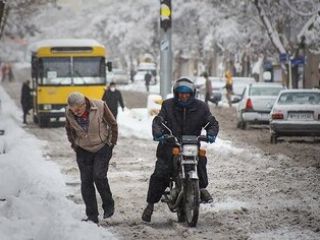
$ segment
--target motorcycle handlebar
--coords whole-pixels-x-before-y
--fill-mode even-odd
[[[174,135],[170,135],[166,134],[164,136],[164,140],[169,143],[169,142],[174,143],[178,143],[178,141]],[[201,136],[198,136],[198,141],[208,142],[208,140],[207,136],[203,135],[199,135]]]
[[[203,135],[200,135],[198,138],[199,143],[201,141],[208,142],[208,140],[207,136]]]

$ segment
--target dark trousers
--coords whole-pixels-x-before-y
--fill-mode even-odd
[[[110,109],[115,119],[117,119],[118,112],[117,108],[116,110]]]
[[[171,159],[167,160],[159,158],[156,162],[156,164],[154,172],[151,176],[150,179],[147,200],[148,203],[155,203],[159,202],[166,188],[169,186],[170,178],[173,174],[173,167]],[[206,188],[208,185],[208,179],[206,166],[207,164],[207,158],[205,157],[199,157],[199,160],[197,170],[198,168],[199,183],[200,189],[202,188]]]
[[[30,108],[26,107],[23,107],[23,123],[27,123],[27,122],[26,119],[27,121],[27,116],[29,112]]]
[[[80,172],[81,182],[81,189],[82,197],[86,207],[86,214],[89,219],[97,219],[98,215],[99,215],[96,197],[95,185],[100,195],[103,203],[102,208],[106,211],[115,205],[114,203],[111,192],[107,177],[107,173],[110,160],[112,156],[112,147],[106,145],[96,153],[89,152],[79,147],[76,151],[77,161]]]

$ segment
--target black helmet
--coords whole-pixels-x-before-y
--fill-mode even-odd
[[[195,95],[195,91],[196,89],[194,84],[193,81],[186,77],[183,77],[177,80],[176,81],[173,86],[173,92],[175,97],[177,97],[177,94],[180,93],[189,93],[193,96]]]

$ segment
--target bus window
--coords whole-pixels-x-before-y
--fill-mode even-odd
[[[61,58],[42,58],[42,67],[43,71],[42,76],[42,84],[47,85],[70,85],[71,83],[71,74],[70,63],[70,59],[69,57]]]
[[[100,58],[94,57],[96,58],[90,57],[92,58],[86,57],[74,57],[73,60],[73,78],[74,84],[101,84],[105,83],[105,74],[100,70],[102,69],[101,65],[104,61],[103,59],[103,62]]]

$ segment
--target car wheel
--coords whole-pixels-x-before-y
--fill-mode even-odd
[[[270,143],[273,144],[277,144],[277,140],[278,136],[274,134],[272,134],[270,139]]]
[[[243,121],[241,122],[240,123],[240,127],[242,130],[246,130],[248,125],[248,123]]]

